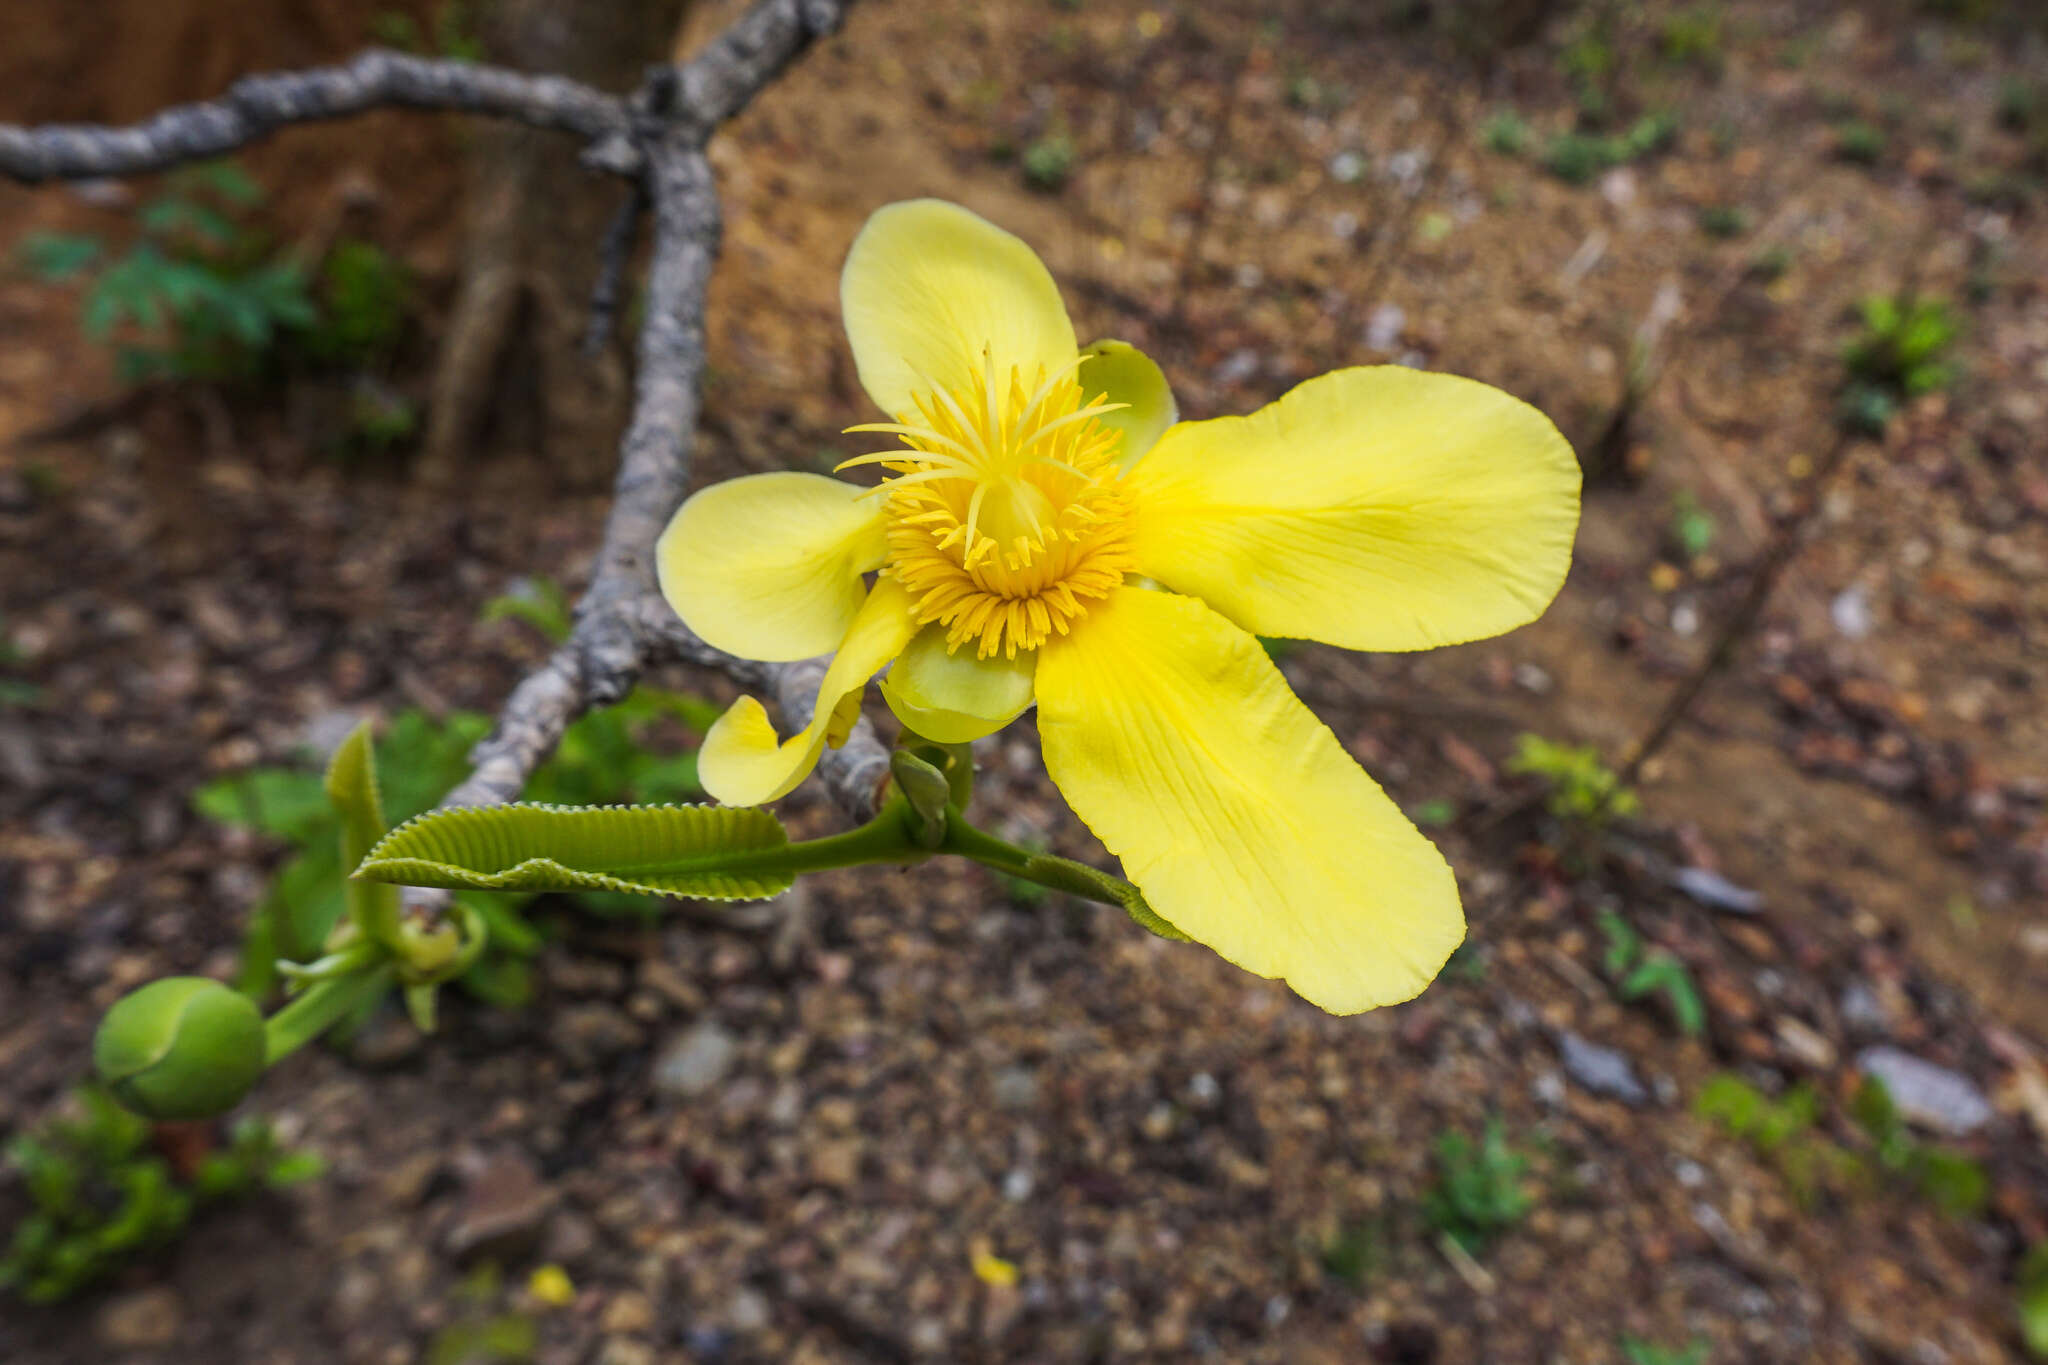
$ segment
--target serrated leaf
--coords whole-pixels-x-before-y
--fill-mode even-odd
[[[645,807],[563,807],[523,804],[430,812],[398,828],[375,846],[355,876],[376,881],[464,890],[529,891],[609,890],[706,899],[760,899],[779,894],[793,885],[793,875],[774,866],[772,854],[788,845],[787,833],[773,815],[759,809],[680,805]]]

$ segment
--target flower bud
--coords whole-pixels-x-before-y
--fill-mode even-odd
[[[266,1066],[265,1024],[254,1002],[219,982],[203,977],[171,977],[152,982],[120,999],[104,1017],[94,1039],[94,1068],[122,1104],[138,1114],[157,1120],[200,1119],[224,1113],[247,1096]]]

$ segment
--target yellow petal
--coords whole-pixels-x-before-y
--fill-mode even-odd
[[[1086,359],[1079,370],[1080,382],[1089,398],[1104,392],[1109,402],[1128,405],[1099,417],[1100,422],[1121,432],[1123,441],[1118,461],[1127,470],[1148,451],[1178,419],[1177,406],[1166,377],[1157,364],[1138,349],[1122,341],[1100,340],[1085,348]]]
[[[947,652],[945,626],[934,624],[921,629],[881,683],[882,694],[897,718],[916,734],[943,744],[966,743],[997,731],[1031,705],[1035,653],[1027,652],[1011,659],[1000,655],[979,659],[972,647]]]
[[[1542,412],[1502,392],[1472,380],[1390,366],[1346,369],[1312,379],[1249,417],[1229,417],[1174,426],[1126,478],[1137,510],[1131,549],[1139,573],[1204,600],[1249,631],[1375,651],[1415,650],[1486,638],[1538,617],[1565,580],[1579,511],[1580,469],[1569,446]]]
[[[1441,856],[1289,689],[1257,640],[1194,599],[1127,586],[1041,653],[1036,682],[1045,763],[1056,785],[1162,917],[1239,966],[1260,976],[1282,978],[1301,996],[1331,1013],[1349,1013],[1409,999],[1426,987],[1464,935],[1454,876]]]
[[[708,730],[698,755],[698,775],[707,793],[724,805],[760,805],[786,795],[814,768],[826,744],[841,745],[858,717],[861,693],[869,679],[902,651],[916,629],[909,595],[892,579],[882,578],[866,598],[822,679],[814,715],[804,731],[780,743],[762,705],[752,697],[742,697]]]
[[[1016,365],[1029,383],[1041,366],[1049,373],[1069,365],[1078,353],[1072,327],[1052,276],[1026,243],[967,210],[939,200],[925,199],[889,205],[873,213],[851,246],[841,280],[842,312],[861,382],[878,406],[901,419],[916,411],[912,396],[939,387],[971,391],[973,366],[989,361],[999,381]]]
[[[887,551],[879,503],[856,485],[810,473],[776,472],[743,477],[709,486],[688,499],[673,517],[657,543],[657,569],[663,594],[688,626],[714,647],[750,660],[785,661],[807,658],[832,650],[848,629],[866,594],[861,574],[879,568]]]

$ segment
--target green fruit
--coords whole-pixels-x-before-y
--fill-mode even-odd
[[[196,1120],[226,1113],[249,1093],[266,1068],[265,1021],[252,1001],[219,982],[203,977],[172,977],[152,982],[122,998],[108,1011],[95,1036],[93,1054],[98,1074],[124,1107],[155,1120]]]

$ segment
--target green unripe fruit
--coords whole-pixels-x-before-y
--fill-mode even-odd
[[[94,1037],[94,1069],[120,1102],[135,1113],[157,1120],[192,1120],[224,1114],[248,1094],[266,1067],[265,1021],[252,1001],[215,980],[199,977],[171,977],[152,982],[122,998],[108,1012]]]

